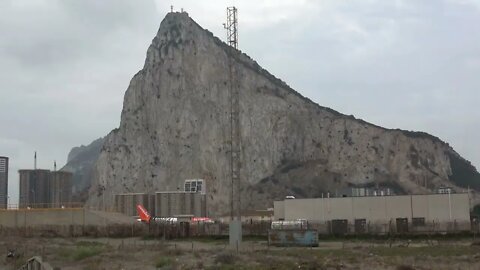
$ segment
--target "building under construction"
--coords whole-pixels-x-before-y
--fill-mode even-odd
[[[54,208],[67,207],[71,202],[72,177],[73,177],[72,173],[56,171],[52,172],[49,170],[35,169],[33,170],[19,170],[19,190],[20,188],[19,205],[20,208]]]
[[[8,157],[0,156],[0,209],[4,209],[8,208],[8,173],[9,161]]]
[[[72,192],[72,182],[73,174],[69,172],[61,171],[55,171],[51,173],[49,188],[50,198],[51,207],[56,208],[64,207],[71,204]]]

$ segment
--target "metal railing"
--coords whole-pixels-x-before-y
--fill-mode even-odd
[[[83,208],[85,204],[82,202],[71,202],[67,203],[38,203],[32,204],[34,203],[22,204],[24,203],[18,204],[0,204],[0,210],[7,210],[28,209],[55,209],[76,208]]]

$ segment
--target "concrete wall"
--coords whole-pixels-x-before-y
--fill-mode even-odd
[[[464,193],[458,194],[441,194],[419,195],[393,196],[361,197],[330,198],[300,199],[286,200],[282,202],[274,202],[274,214],[275,220],[283,219],[287,220],[302,219],[318,222],[324,222],[336,219],[345,219],[354,224],[355,219],[365,219],[369,222],[376,223],[386,223],[397,218],[407,218],[411,222],[412,218],[425,218],[426,223],[430,221],[439,223],[446,222],[470,223],[469,201],[468,194]]]
[[[192,192],[157,192],[155,196],[155,204],[156,216],[163,217],[171,217],[179,215],[192,215],[198,217],[207,217],[206,200],[206,195],[204,194]]]
[[[11,227],[24,227],[42,225],[84,225],[86,221],[84,209],[22,209],[18,210],[8,210],[0,211],[0,226]]]
[[[58,209],[47,208],[43,209],[29,209],[7,210],[0,210],[0,227],[15,228],[31,227],[47,225],[57,225],[61,226],[70,225],[96,225],[121,224],[129,224],[136,223],[135,219],[119,213],[98,211],[91,210],[83,208],[74,208]]]

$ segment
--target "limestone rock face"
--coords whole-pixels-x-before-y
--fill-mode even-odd
[[[95,166],[93,181],[89,196],[89,204],[101,204],[102,192],[108,206],[113,203],[113,194],[127,192],[150,192],[182,189],[184,179],[201,178],[206,179],[209,215],[228,213],[230,193],[230,104],[231,85],[239,88],[241,148],[241,177],[242,207],[246,209],[262,209],[273,206],[273,199],[282,199],[286,194],[301,197],[321,196],[321,193],[348,186],[369,185],[389,186],[400,192],[422,193],[443,185],[456,187],[450,180],[453,175],[451,163],[452,157],[469,168],[472,179],[478,177],[476,169],[460,156],[447,144],[435,137],[424,133],[385,129],[320,106],[299,94],[263,69],[246,55],[228,46],[198,25],[185,13],[169,13],[162,22],[159,30],[148,50],[144,67],[133,77],[125,95],[120,127],[108,135]],[[229,66],[235,71],[232,77]]]

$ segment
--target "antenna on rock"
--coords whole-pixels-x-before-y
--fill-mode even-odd
[[[173,5],[169,6],[171,7],[171,11],[173,14]]]
[[[234,7],[227,7],[227,23],[222,24],[227,31],[227,42],[228,44],[236,49],[238,49],[238,10],[237,8],[233,6]]]

